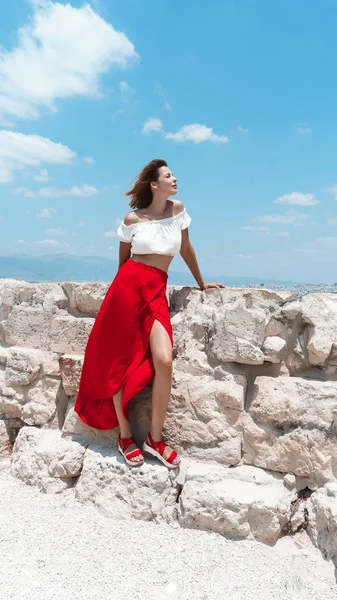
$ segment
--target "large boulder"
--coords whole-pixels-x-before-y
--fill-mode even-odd
[[[274,471],[291,472],[299,476],[306,477],[312,482],[323,483],[337,476],[337,440],[336,436],[337,394],[337,382],[309,380],[298,377],[258,377],[255,381],[251,400],[245,418],[243,441],[243,456],[246,463]]]
[[[178,518],[180,524],[184,527],[209,530],[236,538],[254,538],[262,542],[274,543],[290,528],[291,506],[296,499],[296,492],[287,488],[283,482],[283,478],[253,467],[241,466],[231,469],[219,466],[196,463],[188,467],[179,502]]]
[[[129,468],[116,450],[106,445],[90,444],[86,452],[81,476],[75,488],[76,498],[82,502],[91,502],[107,516],[122,519],[129,519],[133,518],[150,521],[171,523],[177,519],[176,504],[179,488],[175,474],[157,462],[147,461],[140,467]]]
[[[61,431],[46,429],[40,429],[33,427],[23,427],[18,434],[14,445],[11,463],[11,473],[29,485],[38,487],[41,491],[51,493],[60,493],[73,486],[75,481],[80,475],[82,470],[85,451],[85,446],[73,440],[62,437]]]

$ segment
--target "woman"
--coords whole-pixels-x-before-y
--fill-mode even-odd
[[[98,429],[110,429],[120,425],[118,448],[128,466],[140,466],[145,459],[133,439],[128,418],[128,403],[153,377],[151,427],[143,448],[144,452],[156,457],[168,468],[177,468],[181,462],[177,453],[162,440],[162,431],[170,396],[172,373],[172,330],[166,294],[169,264],[179,251],[202,291],[209,288],[223,288],[222,283],[204,283],[188,234],[188,227],[191,220],[182,203],[178,200],[172,201],[167,198],[177,193],[177,181],[164,160],[155,159],[143,168],[133,187],[126,195],[131,197],[130,205],[133,210],[127,214],[117,232],[120,239],[119,269],[104,299],[88,340],[82,371],[79,392],[74,409],[85,423]]]

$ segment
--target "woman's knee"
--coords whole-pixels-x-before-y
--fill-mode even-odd
[[[154,359],[154,363],[155,371],[157,372],[161,372],[170,374],[172,371],[172,356],[173,355],[164,353],[159,355]]]

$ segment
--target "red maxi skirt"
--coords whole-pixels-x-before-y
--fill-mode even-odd
[[[173,345],[172,329],[166,293],[168,274],[163,270],[129,259],[121,266],[107,292],[96,318],[87,343],[78,394],[74,408],[83,422],[92,427],[104,430],[115,428],[118,422],[112,397],[123,387],[122,405],[124,414],[128,419],[128,411],[127,407],[129,400],[142,390],[152,379],[155,373],[149,342],[151,330],[155,320],[159,321],[167,332]]]

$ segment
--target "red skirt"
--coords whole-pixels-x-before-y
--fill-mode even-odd
[[[167,332],[173,345],[172,329],[166,293],[168,274],[163,270],[129,259],[121,266],[108,290],[98,313],[87,343],[78,394],[74,408],[83,422],[92,427],[105,430],[115,428],[118,422],[112,397],[123,387],[122,405],[124,414],[128,418],[127,406],[130,399],[140,392],[152,379],[155,373],[149,343],[150,333],[155,320],[159,321]]]

